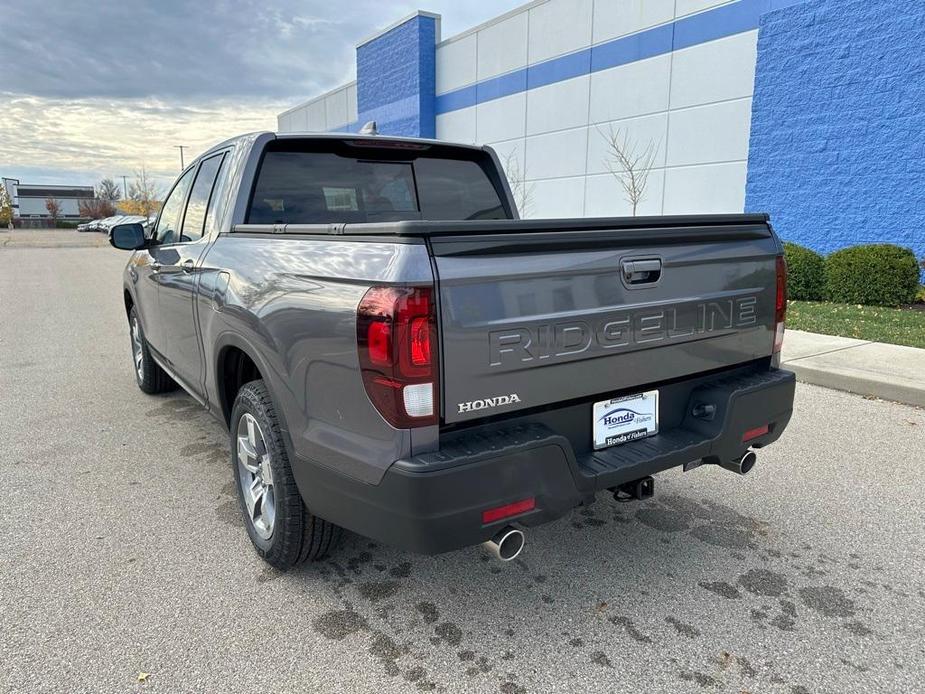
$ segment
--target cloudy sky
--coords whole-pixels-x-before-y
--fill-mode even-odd
[[[0,176],[19,178],[24,182],[90,184],[105,176],[130,175],[143,165],[165,186],[179,171],[179,152],[173,145],[187,145],[186,157],[194,156],[214,143],[245,131],[276,128],[276,113],[355,77],[354,46],[360,39],[419,8],[443,14],[443,37],[448,37],[522,4],[525,0],[371,0],[207,0],[196,2],[173,0],[96,0],[49,0],[43,3],[3,2],[0,13]]]

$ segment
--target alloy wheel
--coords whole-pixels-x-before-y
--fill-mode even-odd
[[[258,536],[265,540],[272,536],[276,513],[275,492],[270,457],[262,430],[254,417],[248,413],[244,413],[237,423],[237,459],[241,492],[250,520]]]
[[[143,368],[143,348],[140,328],[137,317],[133,317],[130,328],[132,345],[132,350],[135,369],[138,380],[142,381],[144,377]]]

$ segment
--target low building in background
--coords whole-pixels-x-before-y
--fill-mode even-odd
[[[16,179],[4,178],[3,183],[12,202],[13,210],[13,222],[16,227],[44,227],[52,224],[52,217],[46,203],[50,198],[58,202],[58,221],[77,222],[87,218],[81,214],[80,205],[96,197],[94,186],[33,184],[22,183]]]

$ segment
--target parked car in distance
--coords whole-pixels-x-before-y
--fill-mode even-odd
[[[757,461],[754,451],[779,439],[792,415],[795,375],[779,368],[786,304],[786,270],[781,243],[764,215],[520,220],[496,154],[489,148],[378,136],[254,133],[217,145],[188,166],[171,189],[150,236],[139,223],[116,223],[109,238],[115,247],[133,251],[124,273],[123,294],[136,382],[146,394],[181,386],[229,428],[233,476],[247,531],[259,555],[281,570],[330,551],[341,527],[410,550],[433,554],[485,542],[500,559],[511,560],[522,550],[525,529],[556,519],[605,492],[626,500],[652,496],[655,474],[678,466],[689,472],[706,463],[745,475]]]
[[[147,229],[151,229],[151,225],[147,217],[139,215],[118,215],[100,220],[98,226],[99,231],[109,234],[114,227],[121,224],[133,224],[138,223]]]
[[[104,218],[95,221],[94,226],[95,231],[108,234],[114,224],[115,220],[119,218],[119,216],[112,216]]]

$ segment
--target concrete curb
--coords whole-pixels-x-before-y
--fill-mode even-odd
[[[787,331],[781,364],[783,368],[794,371],[801,382],[921,407],[925,407],[925,350],[797,331]]]

